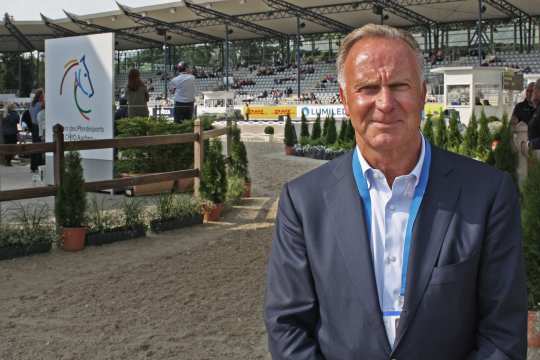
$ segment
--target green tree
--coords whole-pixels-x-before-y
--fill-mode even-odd
[[[320,114],[317,114],[317,117],[314,123],[312,130],[311,138],[312,140],[316,140],[320,138],[321,136],[321,123]]]
[[[506,113],[503,113],[502,126],[497,137],[499,142],[494,151],[493,150],[494,165],[496,168],[509,173],[517,185],[517,176],[516,172],[518,160],[517,154],[514,150],[512,143],[512,133],[511,126],[509,125]]]
[[[450,113],[449,127],[448,134],[448,149],[455,152],[459,152],[459,147],[462,142],[462,137],[458,127],[458,114],[455,110]]]
[[[466,156],[470,156],[474,157],[476,155],[476,151],[478,142],[478,126],[476,118],[475,113],[473,112],[465,133],[464,142],[464,147],[463,152]]]
[[[303,138],[309,138],[310,134],[309,133],[309,128],[305,114],[302,111],[301,120],[301,133],[300,137]]]
[[[78,152],[68,152],[65,158],[64,167],[62,174],[62,181],[55,200],[55,208],[57,220],[62,227],[80,227],[84,224],[87,201],[84,186],[84,179],[80,156]]]
[[[326,145],[331,145],[335,143],[337,139],[336,121],[335,120],[333,116],[332,116],[329,121],[329,122],[325,139]]]
[[[222,153],[222,145],[219,139],[212,139],[209,146],[208,151],[205,155],[204,163],[201,172],[201,185],[200,187],[201,197],[210,201],[216,204],[219,204],[224,202],[227,189],[227,181],[225,163],[224,157]]]
[[[430,143],[434,143],[434,136],[433,127],[432,114],[428,113],[426,117],[422,131],[422,132],[424,136]]]
[[[298,141],[297,142],[296,132],[292,123],[290,116],[287,116],[286,123],[285,121],[284,138],[284,142],[286,146],[294,146]]]
[[[322,138],[325,139],[328,131],[328,129],[330,122],[330,117],[328,116],[326,116],[325,121],[324,119],[322,134]]]
[[[529,309],[534,310],[538,309],[540,301],[540,242],[537,240],[540,233],[540,162],[533,157],[528,170],[528,175],[523,185],[522,192],[522,213],[523,241],[529,301]]]
[[[447,129],[445,121],[444,114],[441,109],[437,124],[435,138],[435,144],[439,147],[443,149],[447,149]]]
[[[477,152],[480,157],[484,159],[491,150],[491,136],[490,131],[488,125],[488,120],[483,109],[482,109],[480,117],[480,128],[478,133],[478,137]]]
[[[339,141],[344,142],[346,141],[347,137],[348,120],[346,119],[342,119],[340,129],[338,137]]]
[[[242,178],[244,181],[249,182],[248,165],[247,153],[245,145],[241,140],[240,134],[240,130],[235,124],[232,129],[233,137],[232,135],[231,153],[229,165],[229,173],[230,175]]]

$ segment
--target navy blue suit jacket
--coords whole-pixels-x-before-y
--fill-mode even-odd
[[[522,252],[519,202],[516,188],[509,175],[476,161],[432,147],[432,159],[428,186],[414,225],[405,301],[394,348],[388,343],[378,299],[371,251],[360,197],[357,191],[352,171],[352,151],[286,184],[281,195],[268,270],[265,311],[270,351],[274,360],[384,360],[389,359],[424,360],[521,360],[526,358],[527,296]]]

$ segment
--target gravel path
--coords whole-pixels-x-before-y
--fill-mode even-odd
[[[246,359],[268,359],[262,312],[266,266],[279,192],[283,183],[321,164],[318,160],[284,157],[282,144],[246,143],[250,164],[254,198],[244,200],[226,213],[222,221],[136,240],[87,249],[79,253],[66,253],[57,249],[49,254],[0,262],[0,334],[0,359]]]

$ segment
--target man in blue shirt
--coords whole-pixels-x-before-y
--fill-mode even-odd
[[[337,62],[340,98],[355,130],[356,149],[286,184],[281,194],[268,269],[265,316],[272,359],[303,360],[385,360],[389,359],[422,360],[489,360],[526,359],[527,299],[521,241],[518,194],[510,176],[484,164],[432,146],[419,132],[420,116],[426,96],[422,55],[414,38],[406,32],[386,26],[369,24],[350,33],[342,43]]]

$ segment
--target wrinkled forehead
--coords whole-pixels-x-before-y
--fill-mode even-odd
[[[354,44],[346,58],[345,67],[353,70],[357,77],[370,76],[369,74],[375,74],[384,71],[385,73],[392,74],[396,76],[418,76],[419,70],[415,52],[403,41],[398,39],[377,38],[373,37],[360,40]]]

